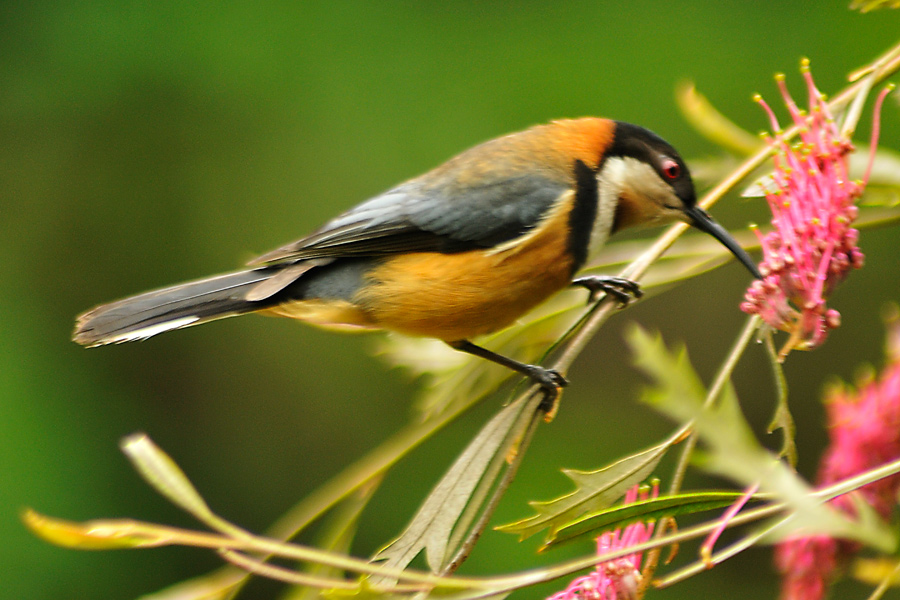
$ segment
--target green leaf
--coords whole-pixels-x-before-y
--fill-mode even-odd
[[[558,530],[585,513],[600,510],[609,506],[623,495],[632,486],[646,479],[653,471],[665,453],[675,441],[670,439],[663,443],[620,460],[600,470],[588,472],[568,469],[562,471],[577,485],[576,490],[557,499],[542,502],[534,501],[529,503],[537,514],[522,520],[497,527],[496,530],[517,534],[524,539],[544,529],[549,529],[547,539],[552,539]]]
[[[555,536],[543,545],[541,550],[587,536],[596,537],[607,531],[628,526],[632,523],[657,521],[664,517],[673,517],[729,507],[744,495],[739,492],[708,491],[710,492],[693,492],[636,501],[630,504],[608,508],[582,517],[559,528]]]
[[[900,0],[853,0],[850,5],[850,10],[858,10],[862,13],[866,13],[875,10],[886,8],[900,8]]]
[[[736,395],[730,385],[726,386],[717,404],[708,409],[703,409],[704,391],[688,361],[686,352],[669,353],[659,336],[652,336],[636,326],[628,335],[628,340],[636,356],[636,363],[655,380],[657,386],[645,392],[645,400],[661,412],[681,423],[690,423],[705,446],[705,453],[697,453],[695,462],[708,471],[731,479],[744,487],[759,484],[760,490],[785,503],[793,515],[776,533],[778,540],[801,531],[804,535],[821,534],[860,541],[884,550],[892,549],[896,542],[890,532],[870,519],[851,520],[843,514],[820,502],[809,487],[790,467],[759,445],[741,412]]]

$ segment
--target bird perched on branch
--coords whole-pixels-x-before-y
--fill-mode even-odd
[[[390,330],[409,335],[438,338],[459,350],[499,363],[531,378],[552,398],[567,381],[558,373],[536,365],[525,364],[475,345],[471,339],[502,329],[559,290],[575,285],[625,298],[640,294],[636,283],[604,276],[572,278],[614,233],[626,227],[684,221],[718,239],[759,279],[755,264],[730,235],[696,204],[696,195],[688,169],[676,150],[656,134],[640,126],[601,118],[556,121],[482,143],[430,171],[347,210],[307,236],[256,258],[247,269],[151,291],[95,308],[79,316],[73,340],[88,347],[137,340],[166,331],[251,312],[286,317],[321,325]]]

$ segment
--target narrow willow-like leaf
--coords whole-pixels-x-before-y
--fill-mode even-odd
[[[620,460],[600,470],[589,472],[566,469],[563,473],[573,480],[577,487],[575,491],[553,500],[542,502],[534,501],[529,503],[537,514],[522,520],[497,527],[497,530],[519,535],[520,539],[524,539],[544,529],[548,529],[548,539],[552,538],[558,529],[570,523],[581,515],[608,507],[623,495],[627,489],[647,478],[655,468],[665,453],[672,445],[672,439],[663,443]]]
[[[554,536],[543,545],[542,550],[586,536],[596,537],[607,531],[624,527],[632,523],[640,521],[646,522],[657,521],[664,517],[674,517],[728,507],[744,495],[739,492],[729,492],[711,491],[709,492],[694,492],[637,501],[630,504],[612,507],[582,517],[559,528]]]
[[[489,422],[463,452],[425,500],[408,526],[398,538],[376,554],[372,559],[383,561],[385,566],[403,570],[423,549],[430,568],[435,572],[439,570],[448,551],[447,546],[455,525],[487,468],[499,453],[505,453],[508,448],[507,440],[519,421],[524,402],[517,402],[506,407]],[[379,583],[384,583],[381,578],[372,578]]]
[[[154,443],[146,434],[138,433],[124,438],[121,443],[121,448],[143,478],[156,490],[174,503],[199,519],[205,521],[214,516],[211,510],[184,473],[171,458]]]
[[[46,541],[62,547],[85,550],[106,550],[153,547],[169,543],[168,536],[152,536],[145,531],[136,532],[132,520],[97,520],[81,523],[49,517],[27,508],[22,514],[22,520],[32,532]]]
[[[778,359],[778,354],[773,342],[771,330],[765,333],[765,343],[776,386],[778,396],[776,408],[767,430],[770,434],[779,429],[782,433],[782,448],[779,456],[786,458],[791,466],[796,467],[797,459],[797,450],[795,442],[795,434],[796,430],[794,421],[788,405],[788,385],[783,370],[782,364]]]

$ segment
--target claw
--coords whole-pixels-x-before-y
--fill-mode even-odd
[[[590,304],[598,300],[601,292],[616,299],[623,307],[628,305],[632,301],[642,297],[643,293],[639,286],[636,282],[624,278],[607,276],[588,276],[580,277],[572,281],[572,285],[586,288],[590,291],[588,302]]]
[[[562,388],[568,386],[568,380],[557,371],[534,365],[529,365],[527,376],[534,382],[541,386],[541,390],[544,396],[539,407],[545,414],[544,421],[549,422],[553,420],[558,408],[558,399]]]

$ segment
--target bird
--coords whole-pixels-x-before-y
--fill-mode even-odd
[[[437,338],[457,350],[487,359],[528,377],[551,399],[568,383],[559,372],[534,364],[523,363],[478,345],[471,340],[503,329],[557,292],[571,286],[585,287],[593,299],[603,292],[624,301],[641,294],[636,282],[599,275],[575,277],[579,270],[603,247],[610,235],[633,226],[649,226],[683,221],[719,240],[758,280],[762,278],[754,262],[731,235],[699,206],[687,164],[667,141],[643,126],[596,116],[552,121],[476,145],[426,173],[402,183],[343,212],[308,235],[251,260],[245,269],[151,291],[93,308],[77,317],[73,341],[88,347],[146,339],[157,334],[226,317],[254,313],[284,317],[333,328],[387,330],[411,336]]]

